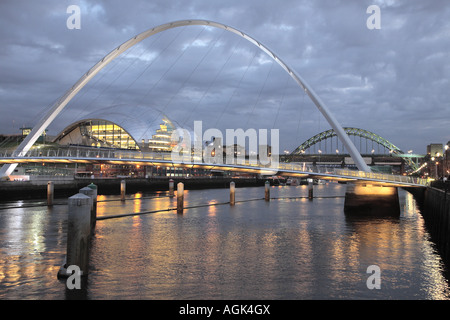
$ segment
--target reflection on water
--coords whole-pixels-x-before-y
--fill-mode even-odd
[[[99,196],[97,215],[105,216],[135,212],[154,212],[146,214],[97,221],[90,257],[90,273],[82,285],[83,290],[67,290],[64,282],[55,277],[65,257],[67,210],[66,206],[17,208],[0,210],[0,299],[61,299],[76,298],[99,299],[448,299],[448,289],[442,262],[430,240],[415,200],[409,193],[399,190],[402,211],[400,217],[362,217],[344,215],[343,208],[345,184],[315,185],[315,196],[322,197],[311,201],[298,196],[307,196],[307,186],[271,187],[272,202],[264,202],[264,188],[236,188],[236,206],[223,205],[229,200],[228,189],[185,191],[185,205],[190,207],[181,215],[167,209],[176,207],[176,197],[168,198],[165,193],[149,195],[142,193],[129,196],[126,202],[117,201],[120,196]],[[369,290],[365,284],[369,276],[367,269],[372,264],[381,268],[381,290]],[[6,205],[20,207],[17,201]]]

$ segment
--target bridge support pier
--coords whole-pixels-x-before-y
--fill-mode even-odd
[[[347,214],[351,214],[393,216],[398,216],[400,213],[400,207],[397,187],[390,187],[365,184],[347,184],[347,188],[345,196],[344,212]]]

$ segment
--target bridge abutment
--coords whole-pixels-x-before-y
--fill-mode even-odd
[[[345,196],[344,212],[350,214],[362,214],[389,216],[400,214],[400,207],[397,187],[392,187],[364,184],[351,183],[347,184],[347,188]]]

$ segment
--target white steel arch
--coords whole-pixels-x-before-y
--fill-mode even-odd
[[[320,98],[304,80],[292,69],[277,56],[274,52],[257,40],[243,32],[233,27],[217,22],[206,20],[181,20],[160,25],[139,34],[120,45],[108,54],[91,68],[58,100],[32,130],[15,151],[15,156],[20,156],[25,155],[39,137],[76,94],[104,67],[117,57],[130,48],[145,39],[160,32],[170,29],[184,26],[195,25],[202,25],[214,27],[226,30],[236,34],[242,37],[255,45],[270,56],[274,60],[291,76],[310,98],[329,123],[349,152],[359,170],[369,172],[371,171],[348,136]],[[0,171],[0,177],[9,176],[18,164],[5,164]]]

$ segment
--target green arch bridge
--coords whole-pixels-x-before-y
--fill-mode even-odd
[[[415,171],[419,168],[417,163],[413,161],[413,158],[419,158],[424,156],[422,155],[404,153],[402,150],[386,139],[377,134],[364,129],[349,127],[344,127],[343,129],[348,136],[354,136],[366,139],[372,141],[386,149],[394,156],[402,158],[413,171]],[[331,139],[337,136],[336,132],[332,129],[330,129],[319,133],[308,139],[298,146],[290,155],[299,155],[304,154],[306,150],[319,143],[325,140]]]

